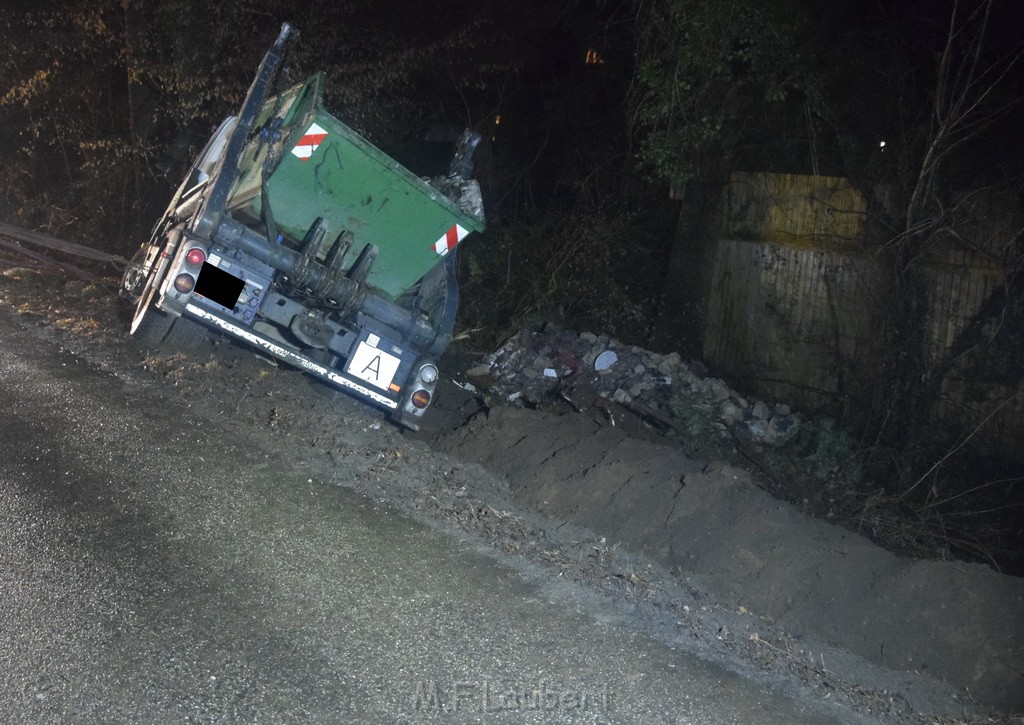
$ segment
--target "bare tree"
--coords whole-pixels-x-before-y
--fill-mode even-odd
[[[946,376],[967,352],[977,349],[991,317],[1008,308],[1019,283],[1020,250],[1019,235],[1012,236],[1002,249],[1000,262],[1008,273],[1004,285],[996,289],[953,343],[943,360],[930,360],[927,336],[930,294],[926,264],[951,244],[963,247],[977,246],[963,220],[971,218],[970,210],[985,190],[958,195],[946,173],[950,161],[1019,102],[1016,96],[1004,92],[1008,77],[1024,56],[1024,46],[994,58],[989,40],[995,0],[953,0],[950,15],[944,30],[942,51],[937,57],[926,121],[920,128],[925,132],[915,140],[907,137],[906,149],[908,186],[902,213],[896,215],[895,233],[887,246],[893,266],[894,297],[888,324],[891,335],[887,403],[878,434],[909,449],[921,444]]]

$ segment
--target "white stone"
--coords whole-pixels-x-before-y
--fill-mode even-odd
[[[614,351],[606,350],[596,357],[594,363],[594,368],[599,372],[610,369],[619,360],[617,355]]]

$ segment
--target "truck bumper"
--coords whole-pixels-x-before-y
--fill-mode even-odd
[[[387,397],[291,350],[287,349],[277,342],[216,314],[193,303],[188,303],[185,308],[184,313],[199,320],[205,324],[231,336],[241,340],[330,384],[386,410],[395,411],[399,405],[398,401]]]

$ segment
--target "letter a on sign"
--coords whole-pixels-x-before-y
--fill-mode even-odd
[[[370,381],[367,372],[369,371],[372,375],[374,379],[372,382],[378,382],[380,377],[381,362],[381,358],[380,354],[376,354],[366,365],[362,370],[360,376],[365,380]]]
[[[349,374],[386,392],[393,381],[401,362],[400,358],[364,342],[360,342],[350,360],[346,369]]]

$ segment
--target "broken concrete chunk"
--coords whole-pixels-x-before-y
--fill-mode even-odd
[[[656,386],[655,383],[647,380],[643,380],[630,387],[629,394],[634,398],[638,398],[646,392]]]
[[[623,404],[631,402],[632,398],[627,392],[620,388],[617,388],[612,396],[612,400],[618,403]]]
[[[768,406],[762,401],[758,401],[753,405],[752,414],[756,418],[762,420],[768,420],[770,416],[770,412]]]
[[[658,371],[667,375],[676,372],[682,365],[680,357],[676,351],[662,357],[657,364]]]
[[[729,401],[724,401],[719,408],[719,416],[726,425],[731,426],[743,419],[744,413],[740,407]]]
[[[684,366],[680,366],[677,368],[679,379],[683,384],[693,386],[701,379],[688,368]],[[659,365],[659,371],[661,369]]]
[[[589,344],[597,343],[598,337],[590,332],[582,332],[579,337],[579,339]]]
[[[558,375],[554,368],[547,367],[543,369],[543,374],[545,378],[554,379],[558,378]]]
[[[786,416],[790,414],[791,410],[790,406],[785,404],[777,404],[775,407],[775,414],[778,416]]]
[[[768,422],[764,442],[768,445],[775,446],[779,446],[784,444],[795,437],[799,431],[799,419],[791,415],[774,417]]]
[[[726,384],[722,380],[715,378],[707,378],[701,381],[701,386],[703,394],[712,402],[718,404],[723,402],[732,396],[732,392]]]
[[[768,424],[764,420],[753,418],[748,420],[744,423],[746,430],[753,439],[759,442],[763,442],[768,431]]]

